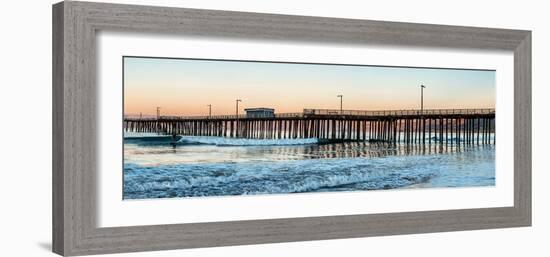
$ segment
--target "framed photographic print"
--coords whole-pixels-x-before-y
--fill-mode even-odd
[[[531,31],[219,11],[67,1],[53,5],[53,250],[62,256],[358,237],[526,226],[531,226]]]

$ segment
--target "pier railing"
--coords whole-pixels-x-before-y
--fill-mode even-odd
[[[326,109],[305,109],[300,113],[276,113],[272,116],[257,118],[259,117],[253,117],[256,119],[289,118],[301,118],[315,116],[406,116],[439,115],[460,115],[495,114],[495,108],[478,108],[476,109],[427,109],[421,110],[417,109],[411,110],[375,110],[371,111],[363,110],[348,110]],[[245,114],[239,115],[223,115],[201,116],[174,116],[166,115],[160,116],[160,120],[207,120],[212,119],[217,120],[240,119],[250,118]],[[124,117],[125,120],[136,120],[149,121],[158,120],[158,117],[141,117],[134,115],[129,115]]]
[[[394,116],[435,115],[450,115],[457,114],[461,115],[476,114],[495,114],[495,108],[479,108],[477,109],[427,109],[421,110],[417,109],[411,110],[378,110],[374,111],[358,110],[346,110],[324,109],[304,109],[304,115],[334,115],[357,116]]]

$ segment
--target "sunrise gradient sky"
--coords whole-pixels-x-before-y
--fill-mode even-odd
[[[212,104],[212,115],[235,114],[235,99],[242,99],[238,113],[242,113],[244,108],[259,107],[275,108],[275,113],[301,112],[306,108],[339,109],[340,100],[336,95],[343,94],[343,110],[379,110],[416,109],[420,108],[420,84],[424,84],[424,109],[471,108],[495,108],[495,71],[359,66],[302,64],[179,59],[124,57],[124,115],[156,115],[156,107],[161,106],[161,115],[208,115],[208,104]]]

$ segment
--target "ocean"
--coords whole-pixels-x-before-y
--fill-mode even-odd
[[[431,143],[411,145],[365,142],[319,143],[317,139],[288,139],[282,140],[250,139],[236,139],[217,137],[178,136],[175,140],[170,136],[141,133],[126,133],[124,140],[124,199],[137,199],[191,197],[301,193],[312,192],[330,192],[401,189],[418,190],[423,188],[495,186],[495,145],[456,145],[453,140],[442,144]]]

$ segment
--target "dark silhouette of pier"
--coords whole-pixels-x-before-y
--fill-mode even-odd
[[[321,142],[361,141],[415,144],[495,144],[495,109],[441,109],[407,110],[366,111],[354,110],[305,109],[300,113],[276,113],[269,117],[250,117],[246,115],[192,116],[158,116],[154,118],[130,117],[124,117],[124,130],[130,132],[145,132],[172,135],[197,136],[211,136],[256,139],[284,139],[319,138]]]

